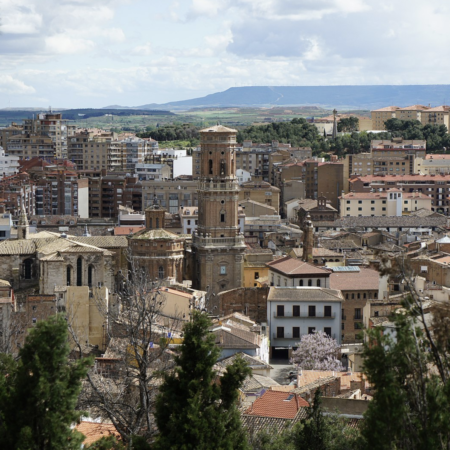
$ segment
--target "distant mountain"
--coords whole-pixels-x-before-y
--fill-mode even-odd
[[[390,105],[405,106],[416,104],[430,104],[434,106],[441,105],[446,102],[450,103],[450,85],[388,85],[358,86],[268,86],[238,87],[230,88],[225,91],[212,94],[198,98],[161,104],[146,104],[135,108],[142,109],[157,109],[174,110],[187,109],[195,107],[226,107],[231,106],[240,107],[289,106],[314,105],[329,108],[354,109],[374,109]]]

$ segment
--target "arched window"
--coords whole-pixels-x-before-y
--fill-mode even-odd
[[[299,286],[303,286],[303,279],[300,279],[299,282]]]
[[[71,284],[71,276],[72,270],[71,266],[67,266],[66,271],[66,282],[67,286],[70,286]]]
[[[31,279],[32,277],[32,266],[33,262],[32,259],[27,259],[23,261],[23,278],[26,279]]]
[[[321,285],[321,281],[319,278],[317,281],[317,287],[320,287]]]
[[[77,260],[77,274],[76,285],[78,286],[82,286],[82,259],[80,256]]]
[[[163,266],[159,266],[158,273],[159,280],[160,279],[164,279],[164,268]]]
[[[312,281],[310,278],[308,281],[308,286],[312,286]]]
[[[94,269],[92,265],[89,265],[88,270],[88,286],[91,287],[92,287],[93,279],[93,273]]]
[[[224,223],[225,221],[225,212],[226,211],[222,210],[220,212],[220,222]]]
[[[211,158],[209,161],[209,174],[212,175],[213,173],[213,161]]]

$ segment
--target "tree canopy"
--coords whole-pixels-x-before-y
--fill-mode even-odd
[[[158,449],[208,450],[214,448],[227,450],[248,448],[244,432],[241,427],[240,417],[237,407],[238,389],[250,371],[245,362],[239,358],[231,365],[227,369],[220,379],[213,367],[216,362],[220,352],[214,341],[214,335],[208,331],[211,323],[205,314],[194,311],[193,320],[185,325],[183,343],[175,359],[176,366],[174,371],[166,374],[157,400],[155,415],[160,434],[153,448]]]

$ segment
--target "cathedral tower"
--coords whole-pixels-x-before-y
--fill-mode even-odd
[[[17,239],[29,239],[29,225],[25,208],[24,200],[22,199],[21,207],[21,211],[18,219],[17,226]]]
[[[236,169],[235,147],[237,130],[218,125],[200,131],[201,158],[201,173],[198,191],[198,227],[193,236],[192,248],[194,263],[193,285],[195,289],[209,290],[215,293],[243,286],[243,267],[244,261],[243,254],[246,246],[238,225],[238,201],[239,185],[235,175]]]

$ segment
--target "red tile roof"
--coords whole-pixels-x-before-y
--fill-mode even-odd
[[[142,226],[125,226],[115,227],[114,230],[114,235],[117,236],[126,236],[130,234],[133,234],[144,229],[145,228],[142,224]]]
[[[374,290],[379,290],[379,272],[375,270],[366,268],[361,268],[359,272],[335,272],[330,275],[330,288],[333,289],[345,291]]]
[[[83,421],[75,427],[77,431],[81,432],[86,438],[83,442],[84,446],[91,444],[104,437],[112,435],[117,436],[115,437],[120,438],[120,434],[118,432],[112,424],[98,423],[86,421]]]
[[[328,271],[301,260],[287,256],[277,260],[266,263],[269,268],[280,272],[286,275],[322,275],[324,276],[329,275],[330,272]]]
[[[288,419],[294,419],[301,408],[307,407],[310,405],[305,400],[298,395],[284,392],[271,391],[269,390],[256,400],[249,409],[245,411],[245,414],[259,416]]]

